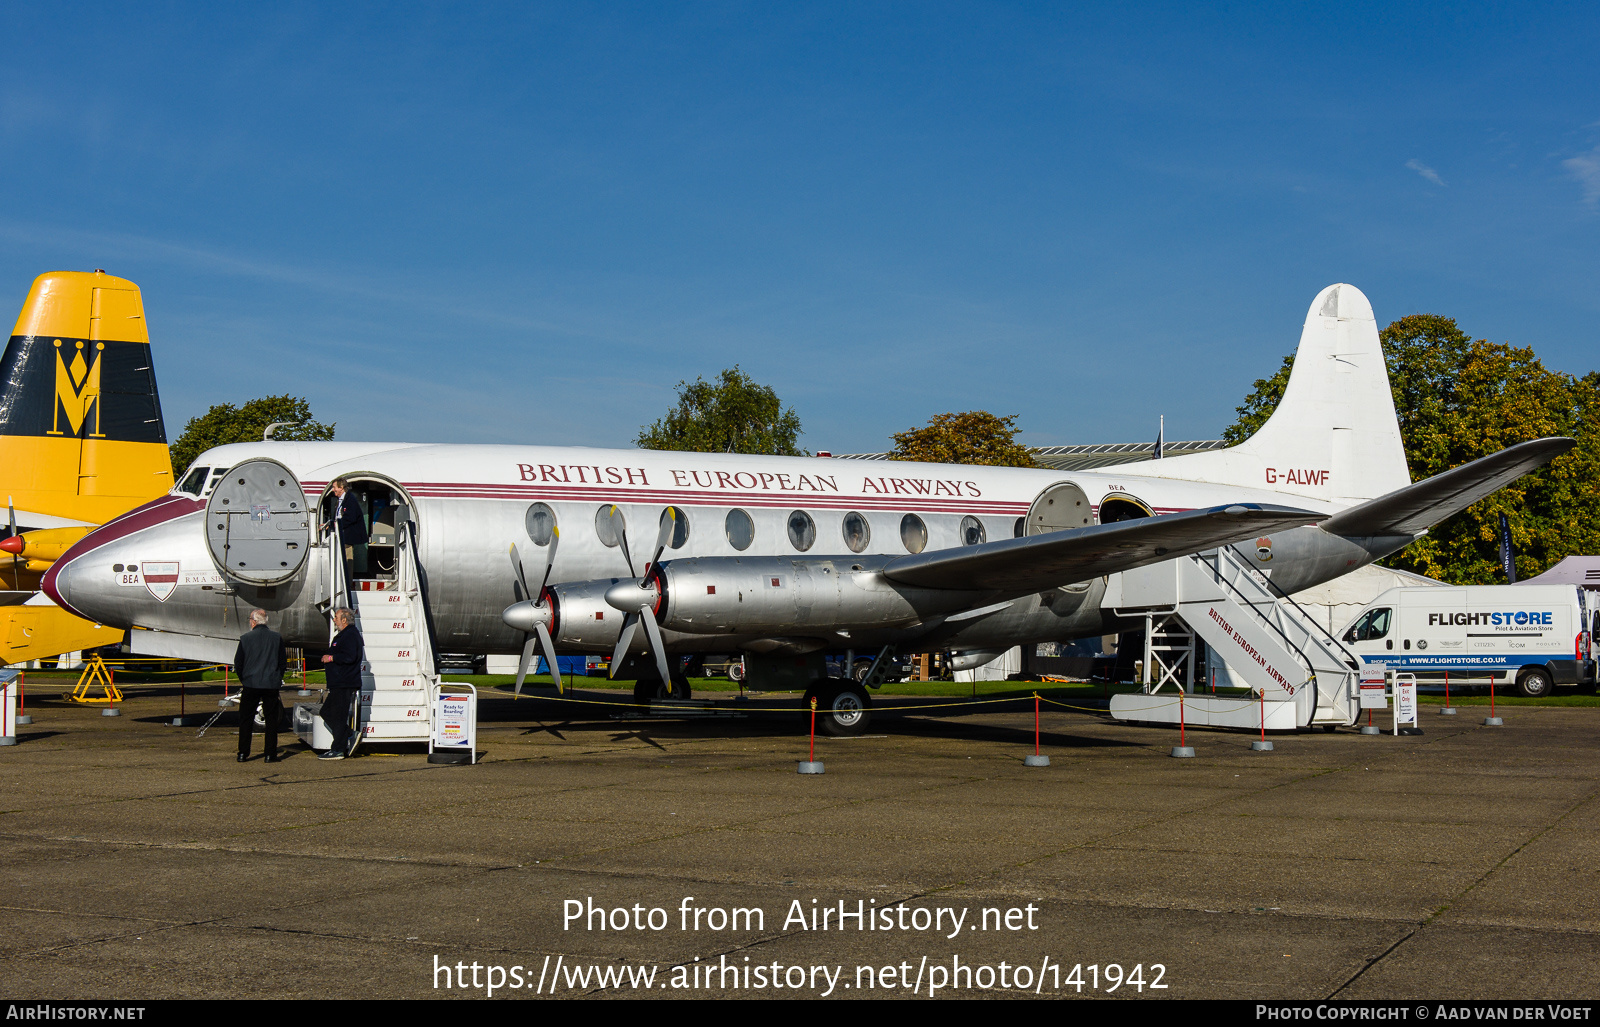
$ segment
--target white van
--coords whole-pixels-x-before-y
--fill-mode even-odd
[[[1455,587],[1399,587],[1386,590],[1360,612],[1341,636],[1347,647],[1365,662],[1388,664],[1391,669],[1415,674],[1419,683],[1438,684],[1449,674],[1452,684],[1514,686],[1523,696],[1549,696],[1557,685],[1596,684],[1596,662],[1592,657],[1591,640],[1599,628],[1595,599],[1576,585],[1508,585]]]

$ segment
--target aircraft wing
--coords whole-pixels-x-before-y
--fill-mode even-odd
[[[1236,504],[952,548],[897,558],[884,565],[881,573],[890,580],[917,587],[974,590],[1002,590],[1018,594],[1055,587],[1190,554],[1274,531],[1316,523],[1326,515],[1293,508],[1258,504]]]
[[[1577,440],[1567,437],[1550,437],[1517,444],[1343,511],[1320,524],[1327,532],[1354,537],[1416,535],[1575,447]]]

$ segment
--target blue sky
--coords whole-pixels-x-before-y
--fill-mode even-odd
[[[102,267],[143,286],[170,437],[210,404],[284,392],[305,396],[342,438],[623,445],[672,405],[676,383],[738,363],[800,412],[808,449],[871,451],[938,412],[981,408],[1014,415],[1034,445],[1146,440],[1165,413],[1169,438],[1216,438],[1247,391],[1294,347],[1308,303],[1325,284],[1351,281],[1369,294],[1381,323],[1415,311],[1452,315],[1472,334],[1532,346],[1549,367],[1580,373],[1600,365],[1600,89],[1594,71],[1600,9],[1591,5],[1483,6],[884,4],[483,4],[464,5],[8,5],[0,15],[9,43],[0,70],[0,280],[14,310],[40,271]]]

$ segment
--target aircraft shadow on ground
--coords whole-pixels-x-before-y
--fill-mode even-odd
[[[804,737],[809,727],[805,713],[777,706],[719,704],[718,709],[743,714],[739,717],[692,715],[676,720],[670,713],[634,714],[635,708],[624,704],[614,705],[539,702],[540,696],[509,702],[480,703],[479,724],[524,723],[523,735],[549,734],[561,739],[609,733],[616,742],[631,737],[657,745],[651,738],[678,740],[726,738]],[[1032,746],[1035,736],[1031,728],[973,720],[973,714],[950,716],[929,715],[920,711],[897,712],[892,700],[873,705],[873,718],[867,733],[921,738],[979,741]],[[1058,748],[1138,747],[1142,742],[1080,735],[1060,726],[1045,726],[1039,736],[1040,744]],[[908,697],[907,704],[916,704],[916,697]]]

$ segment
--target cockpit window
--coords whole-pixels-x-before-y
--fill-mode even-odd
[[[209,473],[209,467],[196,467],[191,469],[177,490],[197,497],[201,495]]]

